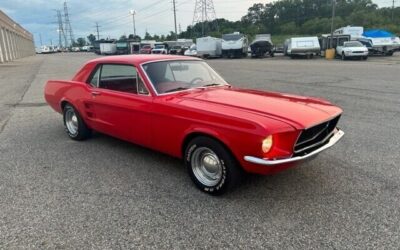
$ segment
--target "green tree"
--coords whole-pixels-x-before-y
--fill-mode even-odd
[[[77,39],[76,44],[77,47],[81,47],[86,45],[87,43],[85,38],[80,37],[80,38]]]
[[[96,36],[93,35],[93,34],[89,34],[91,35],[87,36],[87,39],[91,45],[94,45],[94,43],[96,40]]]

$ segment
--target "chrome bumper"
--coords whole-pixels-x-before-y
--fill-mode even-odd
[[[273,160],[269,160],[261,158],[259,158],[251,156],[246,156],[245,155],[244,160],[249,162],[262,165],[271,166],[287,163],[303,160],[304,160],[313,156],[331,147],[337,143],[343,136],[345,134],[342,130],[338,130],[332,137],[327,144],[303,156],[298,156],[290,158]]]

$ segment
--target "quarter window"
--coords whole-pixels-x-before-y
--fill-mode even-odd
[[[96,70],[96,71],[92,76],[89,82],[91,86],[92,85],[93,87],[97,87],[99,86],[98,81],[99,83],[99,77],[101,69],[101,67],[97,67]]]

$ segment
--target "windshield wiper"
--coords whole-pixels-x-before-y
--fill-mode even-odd
[[[173,92],[182,90],[186,90],[190,88],[183,87],[179,87],[177,88],[171,89],[167,91],[163,92],[166,93]]]

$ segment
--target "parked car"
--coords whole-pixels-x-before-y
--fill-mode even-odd
[[[185,51],[184,55],[187,56],[192,56],[197,57],[198,55],[197,51],[197,47],[196,44],[193,44],[189,49]]]
[[[175,45],[177,46],[174,46],[170,49],[169,54],[178,55],[184,55],[184,53],[186,49],[179,45]]]
[[[321,51],[320,43],[319,42],[318,37],[293,37],[295,38],[290,38],[286,40],[285,39],[284,48],[284,54],[291,57],[291,58],[300,57],[304,57],[311,58],[315,55],[319,55]]]
[[[154,49],[152,49],[151,53],[154,54],[168,54],[168,50],[166,45],[164,44],[159,44],[155,45]]]
[[[282,53],[283,55],[284,51],[284,45],[282,44],[277,44],[279,45],[275,45],[273,49],[274,53]]]
[[[359,58],[365,60],[367,60],[368,56],[368,48],[367,48],[361,43],[357,41],[347,41],[349,42],[344,42],[343,46],[337,46],[336,48],[336,52],[337,56],[340,56],[342,60],[346,60],[348,58]]]
[[[153,49],[151,45],[144,45],[140,50],[140,54],[151,54],[152,49]]]
[[[129,55],[98,58],[88,62],[70,81],[62,80],[49,80],[45,86],[44,95],[47,102],[54,110],[62,114],[67,134],[72,140],[83,140],[88,138],[93,130],[125,140],[183,159],[191,178],[198,188],[210,194],[220,194],[235,186],[243,175],[243,171],[264,174],[276,173],[293,166],[298,162],[312,158],[322,151],[336,144],[345,133],[337,127],[342,110],[324,99],[237,88],[230,85],[201,59],[167,55]]]

